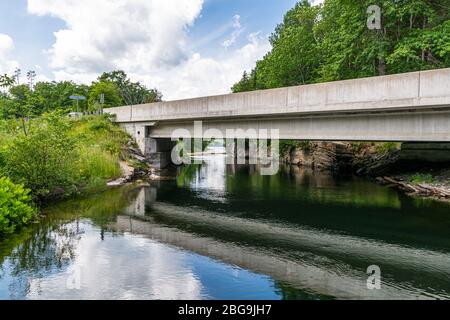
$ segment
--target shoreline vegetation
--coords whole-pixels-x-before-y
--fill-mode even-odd
[[[280,145],[281,159],[286,164],[313,168],[320,171],[327,171],[334,174],[340,175],[353,174],[376,181],[381,184],[401,190],[410,195],[414,196],[427,197],[450,202],[450,169],[448,163],[433,163],[427,162],[417,163],[412,160],[400,159],[402,143],[386,143],[360,142],[356,143],[338,142],[283,141]]]
[[[156,89],[149,89],[141,83],[131,81],[125,72],[120,70],[104,73],[89,85],[79,84],[70,81],[34,82],[36,74],[32,69],[28,73],[28,83],[19,83],[21,70],[17,69],[13,75],[0,75],[0,237],[14,232],[21,227],[38,220],[42,206],[50,202],[82,194],[87,194],[106,189],[109,184],[120,184],[134,178],[146,170],[146,165],[131,137],[107,115],[102,115],[102,109],[124,105],[158,102],[162,100],[162,94]],[[75,102],[71,100],[74,95],[83,99]],[[80,116],[80,114],[97,114],[89,116]],[[130,176],[124,177],[124,171]]]
[[[145,175],[145,166],[130,136],[105,115],[70,118],[55,112],[32,120],[30,131],[25,134],[17,124],[16,120],[4,120],[0,122],[0,200],[0,235],[9,234],[24,225],[38,220],[41,207],[47,203],[81,195],[103,191],[114,181],[121,181],[115,185],[120,185],[130,181],[138,175]]]

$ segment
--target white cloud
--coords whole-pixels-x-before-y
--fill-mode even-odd
[[[241,25],[240,21],[240,17],[239,15],[235,15],[233,18],[233,26],[234,30],[231,35],[229,39],[225,40],[222,44],[225,48],[227,48],[231,46],[235,43],[237,39],[243,31],[242,25]]]
[[[4,73],[11,74],[19,65],[19,63],[11,58],[11,54],[13,49],[14,49],[14,43],[11,37],[5,34],[0,34],[0,74],[6,74]]]
[[[158,83],[158,87],[165,93],[171,93],[165,97],[171,99],[177,99],[210,95],[229,93],[232,85],[240,79],[244,70],[249,70],[254,67],[255,61],[263,57],[266,52],[270,50],[270,43],[258,33],[249,34],[248,43],[244,46],[233,51],[220,58],[213,58],[203,57],[198,53],[193,54],[188,60],[177,66],[166,71],[160,70],[156,71],[157,76],[141,76],[135,73],[135,77],[139,78],[147,83]]]
[[[229,92],[230,86],[239,79],[244,69],[250,69],[256,60],[261,58],[270,48],[267,40],[258,35],[252,34],[245,46],[224,52],[219,45],[219,57],[206,57],[199,52],[189,43],[188,30],[200,16],[204,0],[64,0],[28,0],[28,13],[39,15],[48,15],[60,18],[66,23],[66,29],[55,32],[56,41],[48,51],[52,71],[56,80],[74,80],[80,82],[91,82],[102,72],[120,69],[124,70],[135,79],[143,81],[149,86],[158,88],[163,92],[165,99],[183,98]],[[242,31],[239,16],[235,15],[233,24],[234,30],[226,46],[231,46]]]
[[[57,69],[64,69],[70,72],[102,71],[106,68],[110,69],[118,65],[134,70],[146,65],[171,64],[177,64],[184,58],[186,37],[185,28],[192,24],[201,11],[203,0],[156,0],[152,1],[141,0],[28,0],[28,10],[31,14],[55,16],[65,21],[68,29],[60,30],[55,33],[56,42],[49,51],[51,58],[51,67]]]

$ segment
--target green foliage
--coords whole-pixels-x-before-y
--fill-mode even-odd
[[[401,145],[400,143],[392,142],[385,142],[387,143],[382,143],[376,144],[375,149],[377,153],[386,153],[400,149]]]
[[[125,105],[134,105],[148,103],[158,102],[162,100],[162,94],[156,89],[147,89],[144,85],[139,82],[132,82],[124,71],[119,70],[107,73],[103,73],[98,79],[99,82],[108,82],[112,83],[116,86]]]
[[[35,120],[27,136],[14,125],[13,120],[0,122],[0,173],[11,178],[16,183],[21,183],[31,190],[33,196],[36,200],[41,201],[50,198],[67,196],[81,191],[93,184],[98,185],[107,180],[119,177],[121,173],[119,161],[123,148],[129,139],[128,135],[105,116],[84,117],[80,119],[70,119],[57,113],[52,113]]]
[[[105,98],[103,107],[106,108],[115,107],[123,105],[123,101],[119,93],[118,89],[114,83],[105,81],[99,82],[94,82],[90,89],[88,102],[90,111],[94,111],[98,109],[100,102],[100,97],[103,93]]]
[[[31,221],[36,218],[36,209],[32,204],[30,195],[29,194],[30,191],[24,188],[23,186],[14,184],[9,178],[1,177],[0,180],[0,235],[14,232],[19,227]]]
[[[72,95],[86,95],[86,87],[76,85],[75,83],[68,81],[61,82],[38,82],[35,86],[31,99],[33,100],[34,110],[34,114],[37,115],[58,110],[62,110],[69,111],[74,110],[74,101],[69,98]],[[86,109],[86,102],[80,100],[79,105],[81,110]]]
[[[69,126],[65,121],[52,117],[46,117],[40,123],[36,123],[27,136],[19,131],[10,144],[2,147],[1,156],[4,162],[1,169],[3,174],[9,177],[15,182],[20,183],[32,190],[34,196],[38,198],[46,198],[57,193],[66,192],[70,193],[74,189],[77,182],[77,168],[72,164],[76,163],[77,157],[77,153],[75,147],[75,140],[68,135]]]
[[[0,88],[8,88],[14,85],[15,81],[13,77],[9,76],[6,74],[2,75],[0,75]]]
[[[54,82],[39,82],[32,86],[24,84],[17,84],[13,76],[4,75],[0,76],[0,117],[4,119],[30,119],[38,117],[46,113],[62,110],[67,113],[71,111],[97,111],[99,109],[101,93],[105,95],[105,101],[104,108],[114,107],[127,104],[125,105],[148,103],[161,101],[163,95],[156,89],[148,89],[142,84],[138,82],[132,82],[124,71],[113,71],[115,72],[105,73],[99,77],[97,82],[93,82],[90,86],[82,84],[80,85],[70,81]],[[73,95],[78,95],[85,96],[87,100],[78,101],[78,110],[76,102],[69,97]],[[23,128],[24,134],[28,128]]]
[[[409,178],[409,181],[414,184],[427,183],[432,183],[433,181],[433,176],[430,174],[416,173]]]
[[[278,26],[270,38],[272,49],[256,66],[250,74],[245,73],[240,81],[233,86],[233,92],[239,92],[304,84],[357,78],[439,68],[450,67],[450,0],[416,0],[412,1],[372,0],[353,1],[349,0],[325,0],[322,6],[311,6],[308,1],[302,0],[292,9],[287,12],[282,23]],[[382,30],[368,30],[367,25],[367,8],[373,4],[380,5],[382,14]]]
[[[280,155],[285,156],[295,149],[301,149],[305,151],[307,151],[311,150],[311,142],[309,141],[288,140],[287,140],[281,140],[279,144],[280,150]]]

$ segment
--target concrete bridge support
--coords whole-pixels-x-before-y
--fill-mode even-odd
[[[169,138],[146,138],[146,150],[145,155],[149,162],[152,167],[159,169],[163,169],[167,167],[171,164],[171,154],[173,149],[177,144]]]
[[[241,164],[246,164],[252,161],[256,161],[256,160],[260,159],[259,148],[259,144],[258,140],[252,139],[233,139],[232,141],[228,140],[226,144],[227,156],[230,157],[232,163]],[[270,142],[268,142],[267,147],[269,150],[270,146]]]
[[[432,163],[450,163],[450,143],[410,143],[403,143],[400,154],[400,159],[407,161],[425,162]]]

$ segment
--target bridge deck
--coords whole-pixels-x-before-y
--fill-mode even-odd
[[[450,109],[450,69],[436,70],[342,81],[240,93],[164,102],[106,109],[106,112],[117,115],[117,122],[135,122],[205,119],[224,119],[312,115],[321,114],[382,112],[407,110],[411,111],[432,108]]]

